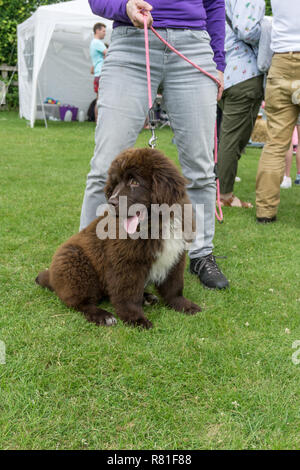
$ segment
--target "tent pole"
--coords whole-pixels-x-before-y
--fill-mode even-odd
[[[38,79],[37,81],[38,88],[39,94],[39,98],[40,96],[42,110],[45,124],[45,127],[48,128],[48,127],[45,111],[44,104],[42,99],[40,87]]]

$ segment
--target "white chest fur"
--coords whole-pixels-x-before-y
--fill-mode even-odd
[[[171,238],[163,241],[163,248],[161,252],[159,252],[157,258],[153,264],[150,271],[147,281],[147,283],[152,282],[159,285],[165,280],[168,274],[171,269],[178,261],[185,248],[185,241],[181,239],[177,239]]]

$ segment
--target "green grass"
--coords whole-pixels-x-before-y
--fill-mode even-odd
[[[295,449],[300,447],[299,423],[300,415],[300,366],[292,363],[292,342],[300,340],[299,239],[300,187],[283,190],[277,223],[265,227],[255,224],[255,210],[225,209],[225,223],[216,225],[215,254],[228,256],[220,264],[231,283],[231,290],[218,292],[206,290],[186,270],[185,295],[203,307],[203,312],[191,318],[160,306],[144,309],[155,327],[148,332],[124,326],[120,320],[114,328],[97,327],[89,323],[78,313],[68,309],[50,292],[40,288],[33,282],[39,270],[47,267],[57,246],[78,230],[81,204],[94,141],[94,125],[90,123],[50,123],[46,130],[41,122],[32,130],[14,113],[1,112],[0,117],[1,166],[0,323],[0,339],[6,343],[6,364],[0,365],[0,449]],[[239,175],[243,180],[235,187],[237,196],[255,202],[255,177],[260,150],[248,150],[239,165]],[[171,130],[158,131],[158,147],[177,161],[176,147],[171,144]],[[138,146],[145,146],[150,134],[144,131],[139,137]],[[113,311],[108,303],[104,307]]]

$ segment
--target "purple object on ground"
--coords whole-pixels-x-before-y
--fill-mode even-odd
[[[70,105],[64,105],[59,107],[60,118],[63,122],[66,113],[69,109],[72,113],[72,121],[75,121],[77,118],[78,108]]]

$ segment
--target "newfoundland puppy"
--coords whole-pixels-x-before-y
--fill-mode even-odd
[[[117,322],[112,314],[98,307],[100,300],[108,296],[118,316],[126,324],[150,328],[152,325],[143,312],[143,305],[155,304],[159,300],[153,295],[145,292],[145,287],[152,282],[165,303],[174,310],[188,314],[194,314],[201,310],[199,306],[186,299],[183,295],[185,256],[186,242],[191,241],[194,230],[191,226],[193,216],[178,218],[178,209],[191,207],[185,188],[186,181],[172,162],[159,151],[152,149],[128,149],[115,158],[110,167],[105,191],[108,202],[101,215],[87,227],[60,246],[54,255],[50,268],[39,273],[35,281],[40,285],[54,291],[65,304],[83,313],[88,321],[101,325],[112,325]],[[180,226],[182,236],[175,236],[176,229]],[[176,210],[170,212],[170,206]]]

